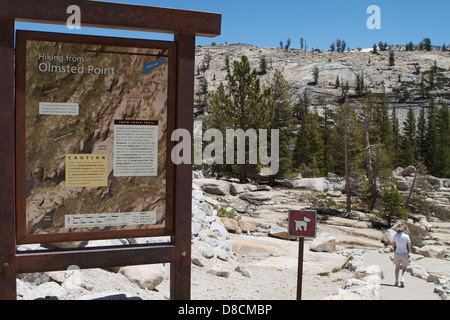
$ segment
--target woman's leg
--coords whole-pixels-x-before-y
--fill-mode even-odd
[[[402,267],[402,277],[400,282],[400,286],[403,287],[404,287],[404,277],[406,273],[407,267],[407,265],[403,266]]]
[[[399,264],[397,265],[395,265],[395,285],[398,285],[398,280],[400,268],[401,268]]]

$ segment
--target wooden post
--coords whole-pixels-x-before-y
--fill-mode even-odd
[[[0,245],[0,300],[16,300],[16,276],[13,270],[13,261],[15,254],[15,175],[14,152],[14,19],[0,18],[0,115],[0,127],[1,131],[0,138]]]
[[[182,164],[175,167],[175,183],[174,224],[174,228],[175,236],[172,237],[172,243],[175,244],[175,260],[171,265],[171,299],[176,300],[190,300],[191,270],[191,230],[192,212],[191,208],[192,204],[192,164]],[[193,118],[194,88],[195,48],[195,35],[179,33],[175,35],[175,41],[178,45],[177,74],[176,128],[189,130],[188,131],[193,138]]]
[[[298,261],[298,265],[297,284],[297,300],[301,300],[302,298],[302,288],[303,270],[304,250],[304,238],[302,237],[300,238],[299,239],[299,246]]]

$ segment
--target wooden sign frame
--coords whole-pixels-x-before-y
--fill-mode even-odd
[[[173,178],[173,228],[169,242],[160,244],[33,251],[17,251],[16,218],[17,205],[16,188],[20,188],[16,182],[15,135],[15,55],[14,48],[15,34],[14,25],[15,21],[28,21],[42,23],[65,24],[68,18],[66,11],[69,6],[76,5],[81,9],[81,26],[137,30],[153,32],[173,33],[176,47],[176,90],[174,128],[186,129],[192,136],[193,128],[194,76],[195,58],[195,36],[214,37],[220,35],[221,23],[221,15],[210,13],[83,0],[48,0],[42,1],[12,0],[0,0],[0,80],[0,127],[2,131],[0,138],[0,214],[0,300],[16,300],[16,274],[23,273],[63,270],[74,264],[83,269],[161,263],[170,263],[170,299],[183,300],[190,299],[191,263],[191,240],[192,164],[182,164],[174,167]]]

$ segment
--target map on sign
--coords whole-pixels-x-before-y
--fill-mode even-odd
[[[26,235],[40,235],[100,231],[164,228],[166,219],[166,179],[167,121],[169,93],[169,50],[165,48],[143,48],[27,39],[26,43],[25,106],[25,125]]]

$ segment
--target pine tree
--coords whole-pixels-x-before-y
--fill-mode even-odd
[[[233,66],[233,70],[228,71],[226,87],[221,83],[215,93],[211,94],[209,104],[210,104],[211,112],[206,121],[208,127],[218,129],[223,132],[227,129],[241,129],[245,131],[249,129],[255,129],[258,133],[258,129],[269,129],[272,123],[274,115],[273,103],[270,100],[270,90],[261,87],[256,70],[252,70],[249,62],[247,56],[242,56],[240,61],[234,61]],[[248,160],[244,164],[239,164],[239,178],[241,183],[245,183],[247,179]]]
[[[324,153],[324,166],[325,174],[333,171],[332,168],[335,165],[331,150],[331,138],[333,121],[332,120],[334,116],[334,111],[330,108],[324,106],[323,111],[323,116],[321,119],[322,123],[321,127],[323,128]]]
[[[369,210],[373,209],[375,203],[376,193],[376,175],[375,175],[373,154],[375,145],[379,142],[380,138],[379,137],[380,133],[377,129],[377,124],[375,119],[377,115],[374,106],[374,102],[372,94],[369,94],[363,103],[361,115],[360,113],[362,127],[364,132],[365,167],[367,175],[367,183],[363,187],[363,198],[367,204],[368,202]]]
[[[440,177],[450,178],[450,142],[449,113],[449,109],[446,103],[443,103],[440,109],[438,114],[437,127],[438,138],[437,153],[437,176]]]
[[[289,137],[294,125],[293,110],[292,101],[291,103],[292,96],[289,92],[290,87],[288,83],[284,78],[280,70],[276,70],[273,77],[270,85],[271,89],[270,98],[274,108],[274,113],[271,125],[271,129],[276,129],[280,130],[279,135],[279,168],[278,173],[269,177],[270,181],[273,182],[275,178],[284,178],[292,169],[292,153],[289,147],[291,142]]]
[[[427,109],[427,123],[425,137],[425,149],[424,160],[426,167],[431,175],[437,175],[439,171],[439,168],[436,160],[439,155],[437,154],[438,148],[438,143],[437,120],[437,112],[433,96],[430,101],[429,105]]]
[[[381,95],[380,99],[376,106],[376,124],[378,132],[379,141],[386,149],[390,157],[395,152],[398,150],[393,149],[393,134],[391,130],[392,124],[389,115],[389,107],[390,103],[386,94],[384,90]]]
[[[210,63],[212,59],[211,53],[207,52],[204,57],[202,63],[201,63],[198,71],[200,72],[204,72],[208,70],[210,66]]]
[[[344,174],[346,183],[345,190],[347,200],[346,211],[351,212],[351,195],[355,185],[352,182],[351,176],[355,176],[354,173],[358,173],[358,169],[359,163],[358,159],[362,149],[362,132],[358,122],[357,115],[355,109],[347,100],[344,104],[339,107],[334,114],[334,119],[335,125],[332,130],[331,138],[331,142],[333,157],[337,163],[334,171],[338,174]]]
[[[405,50],[408,51],[414,51],[414,46],[412,42],[410,42],[405,46]]]
[[[410,107],[405,120],[403,124],[401,143],[401,155],[400,153],[401,165],[404,167],[415,164],[416,142],[416,120],[413,109]]]
[[[372,53],[374,54],[378,54],[377,46],[375,43],[373,46]]]
[[[391,119],[392,127],[392,138],[393,136],[392,149],[394,151],[391,156],[392,166],[396,167],[400,165],[400,158],[399,154],[401,137],[400,134],[399,119],[398,121],[397,113],[395,108],[393,108],[392,111]]]
[[[225,70],[229,71],[230,69],[230,61],[228,53],[225,58]]]
[[[381,189],[379,198],[378,205],[381,211],[377,213],[378,216],[384,221],[385,221],[388,227],[391,227],[393,222],[399,219],[406,220],[408,216],[408,212],[405,208],[404,204],[404,200],[402,196],[398,190],[396,186],[396,182],[395,178],[391,178],[385,183]]]
[[[291,44],[291,39],[289,39],[291,38],[287,39],[286,46],[285,45],[285,49],[287,52]]]
[[[342,98],[346,98],[349,90],[349,83],[347,80],[344,85],[344,81],[342,81],[341,86],[341,96]]]
[[[362,96],[366,93],[365,92],[366,87],[365,89],[364,77],[363,73],[356,75],[356,81],[355,92],[357,96]]]
[[[425,159],[426,149],[425,143],[426,131],[426,121],[425,112],[425,108],[422,104],[417,122],[417,128],[416,141],[417,151],[416,158],[418,161],[422,161]]]
[[[306,89],[303,92],[303,94],[299,96],[298,101],[295,105],[294,108],[294,117],[297,118],[298,122],[300,122],[304,115],[308,114],[308,109],[310,105],[310,99]]]
[[[198,98],[196,100],[198,106],[201,111],[205,111],[203,110],[205,109],[207,104],[206,99],[207,101],[208,87],[208,83],[205,77],[202,77],[199,81],[199,91],[195,93]]]
[[[362,196],[368,206],[368,210],[373,210],[377,199],[378,191],[378,181],[380,175],[384,175],[384,171],[392,171],[391,161],[392,155],[395,151],[392,147],[393,140],[391,128],[392,126],[389,117],[389,102],[385,93],[382,94],[381,101],[375,102],[371,93],[369,92],[362,108],[361,117],[361,121],[364,131],[365,160],[365,164],[367,175],[367,184]]]
[[[424,50],[428,51],[431,51],[432,48],[431,41],[429,38],[424,38],[420,44],[418,44],[423,46],[421,46]]]
[[[259,67],[259,75],[265,75],[267,72],[267,63],[266,58],[267,57],[263,56],[260,58]]]
[[[333,52],[334,52],[336,48],[335,47],[335,43],[333,42],[330,46],[330,51]]]
[[[395,64],[395,56],[394,51],[390,51],[389,54],[389,66],[394,66]]]
[[[421,97],[424,98],[425,98],[427,94],[427,89],[426,91],[425,84],[424,76],[422,73],[421,81],[419,86],[420,86]]]
[[[297,136],[296,143],[293,155],[293,163],[296,168],[299,168],[303,176],[321,176],[325,173],[324,152],[324,146],[323,135],[320,129],[318,111],[310,112],[303,116]]]
[[[313,74],[314,82],[316,86],[318,84],[319,74],[319,70],[317,66],[314,66],[312,74]]]

